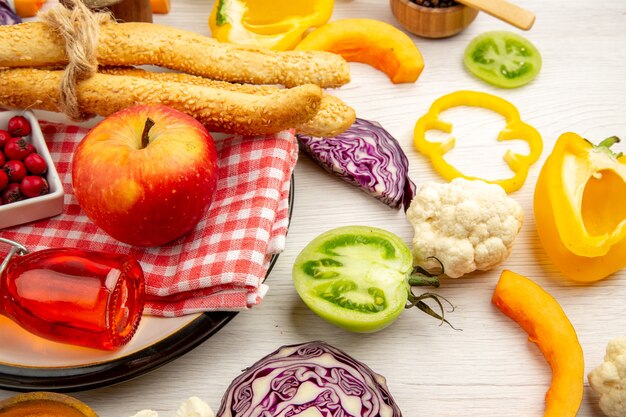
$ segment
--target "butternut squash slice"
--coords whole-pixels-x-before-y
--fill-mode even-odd
[[[552,380],[546,395],[546,406],[544,417],[575,417],[583,399],[584,373],[584,361],[583,352],[575,330],[559,303],[541,287],[529,279],[513,272],[504,269],[494,292],[492,301],[500,311],[518,323],[529,334],[529,341],[536,343],[552,370]]]
[[[349,62],[356,62],[368,64],[385,73],[393,83],[407,83],[416,81],[424,68],[424,62],[421,54],[414,42],[408,35],[395,27],[384,22],[372,19],[358,18],[349,18],[332,21],[312,31],[296,46],[295,50],[321,50],[335,53],[340,55]]]
[[[170,9],[170,0],[150,0],[151,9],[152,13],[159,14],[165,14],[169,13]]]

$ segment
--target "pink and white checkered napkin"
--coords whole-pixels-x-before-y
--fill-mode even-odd
[[[41,126],[53,160],[64,185],[65,197],[64,212],[58,216],[2,230],[0,236],[20,242],[31,250],[60,247],[75,247],[88,250],[128,254],[139,260],[145,273],[147,298],[145,314],[170,317],[206,311],[237,311],[259,304],[267,290],[264,280],[272,257],[284,249],[288,223],[290,178],[297,159],[297,142],[291,130],[262,137],[230,136],[216,142],[219,159],[219,177],[216,195],[208,213],[192,232],[172,243],[156,248],[143,248],[130,246],[113,239],[91,222],[82,211],[73,194],[71,183],[71,161],[74,150],[88,130],[79,127],[43,122]]]

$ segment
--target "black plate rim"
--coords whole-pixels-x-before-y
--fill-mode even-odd
[[[236,316],[238,312],[208,312],[202,314],[179,330],[151,345],[123,357],[108,361],[83,366],[55,368],[19,367],[0,364],[0,389],[19,392],[39,391],[62,392],[75,392],[109,386],[136,378],[157,369],[189,352],[204,342],[221,329]],[[288,220],[290,224],[293,210],[294,196],[294,174],[290,180]],[[266,278],[270,275],[279,255],[275,254],[271,259]]]

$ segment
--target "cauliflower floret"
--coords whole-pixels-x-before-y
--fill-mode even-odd
[[[427,258],[434,257],[441,261],[445,275],[451,278],[457,278],[476,270],[489,270],[503,262],[510,254],[513,243],[521,228],[523,220],[523,210],[519,203],[507,196],[502,187],[479,180],[469,180],[457,178],[449,183],[426,183],[419,186],[406,214],[414,229],[413,252],[415,264],[427,268],[438,266],[438,262]]]
[[[590,385],[600,396],[599,406],[606,416],[611,417],[622,417],[626,415],[626,335],[612,340],[608,343],[603,363],[597,367],[588,374],[588,378]]]
[[[191,397],[181,404],[174,417],[214,417],[214,414],[211,408],[203,401],[197,397]]]
[[[214,414],[209,405],[197,397],[190,397],[181,404],[173,417],[214,417]],[[158,413],[153,410],[142,410],[132,416],[133,417],[158,417]]]

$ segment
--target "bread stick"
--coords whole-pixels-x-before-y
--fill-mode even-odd
[[[235,84],[182,73],[164,72],[153,72],[131,67],[100,67],[99,72],[106,74],[133,76],[160,82],[176,82],[250,94],[254,94],[266,96],[278,92],[280,87],[243,84]],[[324,92],[322,98],[318,112],[308,121],[295,127],[297,132],[313,136],[324,137],[333,137],[343,132],[353,124],[356,116],[355,111],[340,99]]]
[[[77,88],[79,105],[82,113],[106,116],[124,108],[139,104],[161,104],[169,106],[189,114],[197,119],[212,131],[252,135],[273,133],[299,125],[312,118],[318,111],[323,91],[317,86],[308,84],[287,89],[278,90],[272,95],[257,95],[173,82],[158,82],[133,76],[121,76],[97,73],[90,78],[79,83]],[[42,109],[40,110],[59,111],[61,71],[35,69],[30,68],[0,70],[0,107]]]
[[[168,26],[141,22],[117,23],[112,22],[101,25],[97,50],[97,58],[100,65],[117,66],[154,65],[209,78],[233,82],[257,84],[281,84],[287,87],[305,84],[315,84],[321,87],[337,87],[349,82],[349,65],[340,55],[322,51],[275,51],[268,49],[240,46],[228,43],[222,43],[212,38]],[[62,38],[41,22],[30,22],[18,25],[0,26],[0,67],[36,67],[65,65],[67,60]]]

